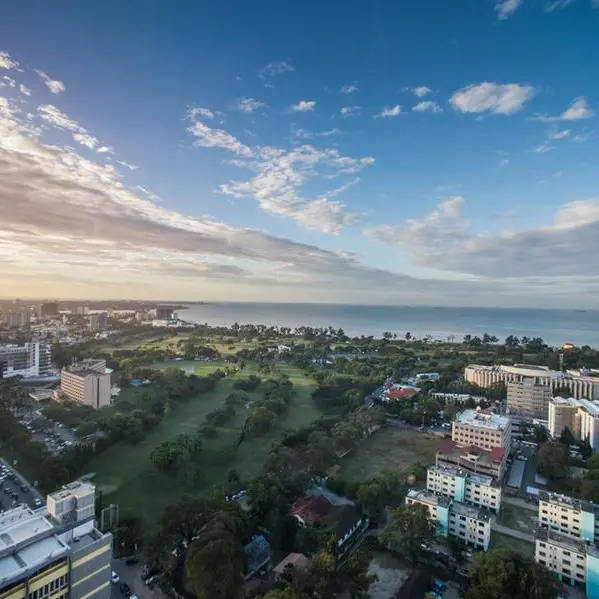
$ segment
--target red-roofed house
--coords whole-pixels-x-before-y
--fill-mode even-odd
[[[410,399],[420,392],[420,389],[417,387],[398,385],[394,385],[383,393],[382,398],[383,401],[388,401],[404,399]]]
[[[297,500],[292,506],[290,512],[298,521],[301,526],[311,526],[323,520],[331,511],[333,507],[326,497],[322,495],[317,495]]]

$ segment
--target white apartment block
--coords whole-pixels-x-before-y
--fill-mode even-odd
[[[549,433],[554,438],[559,438],[564,429],[568,427],[578,441],[588,440],[594,451],[599,450],[599,400],[590,401],[585,399],[554,397],[549,403],[548,415]]]
[[[6,378],[14,376],[20,376],[27,378],[42,376],[48,376],[51,363],[51,350],[48,344],[37,342],[33,342],[22,345],[9,344],[7,345],[0,345],[0,378]]]
[[[458,502],[486,508],[498,512],[501,504],[501,486],[490,476],[475,474],[453,466],[433,465],[427,468],[427,491],[448,497]]]
[[[71,399],[91,406],[94,408],[100,408],[110,404],[111,396],[111,377],[110,372],[107,372],[105,360],[85,360],[75,365],[64,369],[61,371],[61,389],[62,393]]]
[[[475,446],[489,451],[497,447],[503,448],[508,454],[511,446],[511,418],[498,415],[488,411],[478,409],[474,410],[470,409],[458,414],[452,424],[452,441],[461,447]]]
[[[489,514],[482,510],[454,501],[447,497],[436,495],[427,491],[420,491],[411,489],[406,496],[406,504],[419,504],[427,507],[431,519],[436,525],[438,534],[445,537],[450,536],[459,538],[467,544],[486,551],[489,546],[491,534],[491,524]]]
[[[585,588],[587,599],[599,599],[599,559],[597,551],[594,546],[549,530],[540,530],[535,541],[535,561],[554,573],[562,583]]]
[[[590,399],[599,398],[599,371],[593,370],[570,370],[566,372],[552,370],[544,366],[517,364],[513,366],[499,365],[494,366],[470,365],[465,368],[464,376],[467,381],[482,388],[488,388],[497,383],[520,382],[526,378],[533,378],[536,384],[550,387],[554,391],[559,387],[568,386],[573,397]]]
[[[507,405],[510,413],[525,419],[547,419],[549,401],[552,397],[552,390],[550,386],[540,384],[536,382],[536,378],[524,378],[520,381],[509,381],[507,384]]]
[[[564,535],[594,543],[599,541],[599,519],[597,515],[599,507],[589,502],[576,499],[556,493],[542,492],[539,496],[539,503],[538,520],[540,528],[546,528]]]

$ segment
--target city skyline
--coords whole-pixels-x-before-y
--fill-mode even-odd
[[[0,27],[0,268],[2,297],[175,299],[179,301],[265,301],[419,305],[595,308],[599,283],[594,257],[599,250],[599,196],[596,172],[599,48],[595,42],[599,11],[592,0],[465,2],[450,6],[441,1],[361,4],[344,13],[313,2],[290,8],[270,2],[202,7],[190,2],[153,7],[135,0],[127,4],[37,6],[32,11],[13,1]]]

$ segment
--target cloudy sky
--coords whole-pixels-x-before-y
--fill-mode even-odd
[[[599,307],[599,0],[363,0],[344,5],[310,0],[293,4],[278,1],[164,2],[105,0],[101,2],[4,0],[0,24],[0,296],[339,302],[345,303],[559,307]]]

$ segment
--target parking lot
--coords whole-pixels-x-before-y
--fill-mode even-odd
[[[77,439],[73,430],[60,423],[54,422],[43,416],[41,410],[38,410],[29,415],[21,417],[20,423],[32,434],[32,439],[45,445],[48,451],[56,455],[63,453],[75,444]]]
[[[4,460],[0,458],[0,502],[3,511],[25,503],[34,510],[43,506],[45,502],[43,496],[10,465]]]

